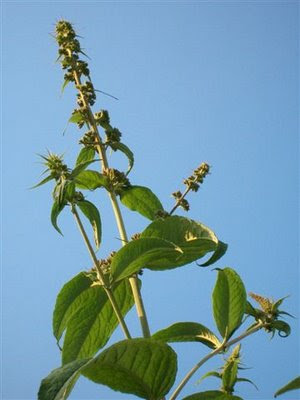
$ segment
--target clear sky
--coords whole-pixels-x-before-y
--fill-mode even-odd
[[[3,313],[2,400],[35,400],[40,380],[61,363],[51,328],[52,311],[57,293],[65,282],[82,270],[92,266],[70,215],[64,213],[60,219],[63,238],[51,227],[49,216],[51,205],[51,184],[34,191],[27,189],[37,182],[43,169],[36,154],[51,151],[65,154],[66,162],[72,166],[78,150],[77,143],[81,133],[72,125],[62,134],[75,103],[73,89],[69,88],[60,96],[63,73],[55,60],[57,56],[56,44],[51,36],[56,21],[61,18],[71,21],[82,38],[82,45],[90,58],[90,69],[95,86],[118,97],[119,101],[100,95],[95,110],[107,108],[110,112],[112,123],[122,131],[124,141],[135,153],[135,167],[131,174],[131,183],[147,185],[158,195],[167,210],[174,205],[170,193],[183,187],[181,183],[203,160],[212,165],[212,172],[199,192],[190,196],[191,210],[188,216],[210,226],[221,239],[229,244],[228,252],[215,266],[230,266],[238,271],[248,290],[277,299],[290,294],[283,308],[298,318],[290,321],[293,333],[286,340],[275,336],[272,341],[265,332],[245,340],[242,350],[244,364],[251,368],[240,375],[252,379],[260,390],[241,382],[235,393],[245,399],[270,400],[276,390],[299,373],[298,146],[298,1],[256,1],[126,1],[122,2],[80,1],[4,1],[2,5],[3,40],[2,147],[3,199],[2,214],[3,225],[2,286]],[[193,264],[172,271],[157,273],[146,271],[143,276],[143,293],[152,332],[178,321],[197,321],[216,331],[211,313],[210,298],[216,275],[212,268],[202,269]],[[104,237],[99,259],[120,246],[109,203],[103,193],[88,196],[99,205],[103,221]],[[81,378],[70,399],[130,399],[134,397],[112,392]],[[174,346],[179,355],[178,380],[208,351],[202,344],[182,344]],[[194,382],[204,373],[222,364],[222,359],[215,358],[196,375],[183,394],[217,388],[219,383],[212,378],[197,387]],[[144,228],[148,220],[123,210],[130,235]],[[127,319],[136,335],[141,335],[133,310]],[[110,161],[121,168],[125,167],[124,159],[111,156]],[[297,399],[297,392],[290,392],[281,399]],[[118,329],[111,339],[122,340],[122,334]]]

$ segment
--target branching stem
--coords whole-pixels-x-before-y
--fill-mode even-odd
[[[106,154],[106,151],[100,136],[98,129],[92,110],[83,93],[78,89],[84,106],[88,113],[89,117],[89,123],[90,127],[94,134],[96,139],[96,148],[100,158],[102,172],[110,167],[109,166]],[[138,279],[136,275],[129,278],[129,279],[137,311],[138,316],[140,321],[143,334],[144,337],[150,337],[150,331],[144,306],[139,287],[138,283]],[[128,239],[123,219],[116,195],[113,191],[108,192],[111,202],[117,225],[122,243],[123,247],[128,241]],[[74,68],[74,77],[77,88],[81,86],[81,81],[75,67]],[[72,54],[70,51],[70,57]]]
[[[175,400],[183,388],[190,379],[199,368],[210,359],[224,350],[232,346],[232,345],[241,341],[248,336],[256,332],[265,326],[263,322],[259,322],[250,329],[246,331],[238,337],[227,342],[225,341],[218,347],[210,353],[208,354],[195,365],[186,375],[175,390],[171,396],[169,400]]]
[[[80,232],[83,238],[88,250],[92,260],[98,276],[109,299],[122,329],[126,338],[131,339],[130,333],[124,320],[120,309],[117,303],[113,292],[111,288],[107,287],[105,283],[105,277],[100,267],[95,253],[87,235],[75,206],[73,204],[71,210],[77,223]]]

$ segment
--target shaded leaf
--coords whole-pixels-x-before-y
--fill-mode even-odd
[[[290,325],[283,321],[279,320],[276,320],[271,323],[271,329],[274,330],[278,330],[278,333],[280,337],[287,337],[290,335],[291,331]]]
[[[161,266],[161,269],[167,269],[169,264],[173,264],[173,260],[177,258],[182,254],[180,249],[174,245],[174,244],[162,239],[152,238],[139,238],[141,239],[134,240],[128,243],[117,252],[113,257],[111,265],[111,274],[114,281],[118,281],[132,275],[143,268],[148,268],[148,264],[153,260],[158,260]]]
[[[200,342],[213,349],[220,346],[221,344],[217,337],[210,330],[204,326],[198,323],[192,322],[179,322],[172,325],[165,329],[159,331],[152,335],[153,339],[159,340],[167,342]]]
[[[274,394],[274,397],[276,397],[282,394],[292,390],[300,389],[300,376],[297,377],[281,388]]]
[[[213,303],[213,313],[216,324],[220,333],[224,338],[228,339],[240,325],[246,308],[246,293],[244,285],[238,274],[232,268],[226,268],[223,270],[219,270],[216,284],[214,288],[212,297]]]
[[[181,400],[244,400],[240,397],[231,395],[225,393],[221,391],[206,391],[204,392],[196,393],[192,395],[188,396]]]
[[[126,175],[128,175],[132,168],[134,164],[134,155],[132,151],[124,144],[120,142],[115,142],[111,144],[110,145],[110,146],[114,151],[119,150],[124,153],[127,157],[129,162],[128,171],[127,169]]]
[[[30,188],[31,189],[33,189],[43,185],[44,184],[54,179],[54,177],[50,175],[49,176],[45,178],[41,181],[35,185]]]
[[[163,210],[163,207],[161,203],[154,193],[148,188],[143,186],[131,186],[121,191],[120,198],[122,203],[128,208],[133,211],[137,211],[138,212],[145,217],[151,220],[155,219],[156,214],[158,210]]]
[[[78,306],[65,322],[66,326],[66,332],[63,345],[62,356],[62,363],[65,364],[74,360],[93,356],[95,353],[105,345],[118,325],[118,321],[110,302],[102,286],[95,285],[82,292],[79,296],[79,298],[74,300]],[[124,280],[115,286],[113,290],[115,298],[124,317],[134,303],[130,287],[129,282]]]
[[[85,162],[91,161],[94,160],[95,154],[95,149],[91,147],[83,147],[80,152],[77,158],[76,162],[76,166],[77,166]]]
[[[213,254],[212,255],[205,263],[201,264],[202,267],[205,267],[211,265],[217,261],[226,253],[228,246],[227,244],[221,241],[218,241],[217,247]]]
[[[79,360],[76,360],[72,362],[54,370],[45,378],[41,382],[38,394],[38,400],[64,400],[69,396],[70,392],[74,385],[74,381],[76,381],[79,376],[80,372],[88,363],[91,359],[83,359]]]
[[[97,248],[99,248],[101,241],[101,220],[99,212],[96,206],[92,203],[86,200],[76,202],[78,206],[82,212],[88,219],[92,226],[94,234],[94,240]]]
[[[96,188],[103,187],[108,188],[109,184],[107,177],[100,173],[96,171],[90,170],[83,170],[85,171],[81,171],[76,177],[75,180],[76,186],[80,189],[95,190]]]
[[[80,296],[83,292],[90,288],[93,282],[84,272],[81,272],[73,278],[63,286],[57,297],[55,306],[53,314],[53,333],[58,342],[61,337],[63,332],[66,329],[67,323],[71,316],[83,305],[84,297]]]
[[[256,389],[256,390],[260,390],[258,388],[250,379],[246,378],[237,378],[236,381],[239,382],[244,382],[252,384]]]
[[[130,393],[149,400],[157,400],[161,399],[168,393],[174,382],[177,370],[177,358],[176,354],[167,344],[149,339],[132,339],[122,341],[115,344],[105,350],[90,363],[84,370],[83,375],[95,382],[109,386],[111,389],[125,393]]]
[[[141,237],[144,238],[146,237],[159,238],[169,241],[175,244],[183,250],[183,254],[173,266],[174,267],[185,265],[202,257],[209,252],[217,250],[218,240],[214,233],[207,227],[202,224],[184,217],[178,216],[170,216],[163,219],[158,219],[154,221],[142,232]],[[148,268],[155,269],[161,268],[158,262],[155,261],[148,265]]]
[[[56,200],[55,200],[52,207],[51,212],[51,222],[54,228],[62,235],[62,233],[60,229],[57,224],[57,219],[59,215],[65,206],[65,204],[61,203],[60,203]]]

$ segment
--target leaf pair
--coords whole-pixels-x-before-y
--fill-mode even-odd
[[[132,394],[148,400],[160,400],[168,393],[174,382],[177,370],[177,357],[175,352],[166,344],[152,339],[132,339],[122,341],[115,344],[105,350],[94,359],[87,359],[77,360],[53,371],[42,381],[38,396],[38,400],[61,400],[66,399],[72,388],[74,382],[80,374],[82,374],[96,383],[108,386],[114,390]]]
[[[163,219],[159,219],[154,221],[144,230],[139,238],[128,243],[114,255],[111,265],[111,271],[112,277],[115,282],[119,281],[137,272],[144,267],[153,270],[162,270],[171,269],[185,265],[204,256],[209,252],[218,250],[219,242],[217,238],[210,229],[201,224],[186,218],[178,216],[170,216]],[[214,262],[219,258],[215,255]],[[206,265],[210,264],[206,261]]]

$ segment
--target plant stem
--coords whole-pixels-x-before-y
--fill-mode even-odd
[[[99,266],[97,258],[92,246],[86,233],[78,213],[74,204],[71,209],[78,226],[81,234],[87,247],[95,268],[97,272],[97,274],[100,279],[104,289],[110,301],[124,334],[127,339],[131,339],[131,336],[124,320],[120,309],[117,303],[113,292],[111,288],[110,288],[105,285],[105,278],[103,272]]]
[[[146,313],[143,302],[138,283],[138,279],[136,275],[130,277],[129,280],[135,303],[138,317],[139,318],[144,338],[145,337],[150,337],[151,336],[148,322]],[[78,89],[84,106],[88,112],[91,128],[96,138],[96,145],[97,151],[100,157],[102,172],[110,167],[109,166],[105,149],[99,133],[98,128],[96,123],[90,106],[85,97],[83,93]],[[128,241],[128,239],[123,219],[116,195],[113,191],[108,192],[111,202],[117,225],[123,247]],[[81,85],[81,81],[79,76],[74,66],[74,74],[75,82],[77,86]],[[70,52],[70,57],[72,54]]]
[[[264,325],[261,321],[259,323],[236,338],[231,340],[232,341],[224,342],[220,346],[207,355],[196,364],[186,375],[175,390],[171,396],[169,400],[175,400],[178,396],[181,391],[186,384],[198,369],[206,362],[217,354],[230,347],[234,344],[241,341],[241,340],[261,329]]]
[[[177,209],[181,202],[189,192],[191,190],[191,186],[188,186],[182,195],[176,202],[174,206],[169,213],[171,215],[173,214],[176,209]]]

